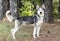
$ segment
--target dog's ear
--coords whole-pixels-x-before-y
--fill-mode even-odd
[[[39,5],[36,5],[36,9],[39,9]]]
[[[43,4],[42,3],[42,8],[45,9],[45,5]]]

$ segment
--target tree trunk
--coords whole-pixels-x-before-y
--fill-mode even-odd
[[[6,12],[8,8],[8,0],[0,0],[0,20],[2,20],[5,15]]]
[[[1,0],[0,1],[0,19],[4,18],[3,17],[3,4],[2,6],[3,1]]]
[[[8,5],[8,0],[3,0],[3,11],[4,17],[6,12],[9,8]]]
[[[52,23],[54,19],[52,11],[52,0],[41,0],[43,5],[44,3],[46,8],[45,11],[45,22],[47,22]]]
[[[10,0],[10,10],[13,17],[18,17],[18,13],[17,10],[18,12],[17,7],[18,9],[17,4],[17,0]]]

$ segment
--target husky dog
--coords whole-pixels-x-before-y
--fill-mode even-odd
[[[37,10],[35,11],[37,12],[34,16],[30,16],[18,17],[15,19],[14,18],[10,13],[10,11],[9,9],[6,13],[6,16],[8,20],[8,21],[13,22],[13,20],[15,20],[14,23],[15,21],[15,26],[11,31],[11,33],[13,37],[13,39],[17,39],[15,38],[15,34],[18,30],[19,28],[20,30],[20,26],[24,23],[25,24],[34,24],[33,36],[34,38],[39,37],[39,32],[42,25],[43,24],[44,14],[45,5],[43,4],[40,8],[38,4],[36,7]]]

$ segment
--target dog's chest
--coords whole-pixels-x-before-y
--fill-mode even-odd
[[[37,21],[37,24],[42,23],[43,23],[44,17],[40,17]]]

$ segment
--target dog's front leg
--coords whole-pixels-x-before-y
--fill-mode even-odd
[[[39,37],[39,35],[40,29],[42,25],[42,23],[39,24],[41,25],[37,25],[37,37]]]
[[[35,39],[36,37],[37,27],[35,26],[34,25],[33,36]]]

